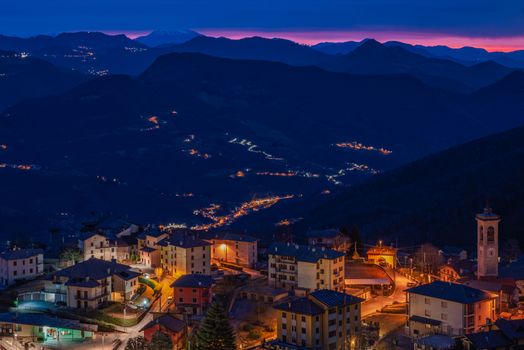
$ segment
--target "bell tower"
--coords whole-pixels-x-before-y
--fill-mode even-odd
[[[487,205],[483,212],[476,215],[477,227],[477,255],[478,259],[477,274],[477,278],[480,279],[488,277],[498,277],[499,249],[499,223],[501,219],[499,215],[493,213],[491,208]]]

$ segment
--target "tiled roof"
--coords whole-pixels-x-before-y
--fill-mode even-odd
[[[342,306],[360,303],[364,301],[363,299],[344,293],[326,289],[321,290],[317,290],[309,295],[314,298],[320,302],[328,307]]]
[[[188,274],[180,277],[174,282],[171,285],[171,287],[187,288],[210,287],[214,282],[213,278],[209,275],[197,274]]]
[[[142,274],[140,273],[135,271],[129,270],[125,271],[122,271],[116,274],[117,277],[118,275],[121,279],[126,280],[130,280],[140,276]]]
[[[96,280],[73,281],[73,280],[65,283],[66,286],[71,286],[89,288],[94,288],[100,286],[100,282],[99,284]]]
[[[140,330],[141,332],[157,325],[160,325],[174,332],[178,333],[184,331],[186,325],[183,321],[176,318],[168,314],[165,314],[153,320],[147,324]]]
[[[17,250],[12,250],[4,252],[0,254],[0,257],[6,260],[10,260],[21,259],[29,258],[44,253],[42,249],[19,249]]]
[[[495,323],[498,328],[504,333],[504,335],[513,340],[518,339],[524,339],[524,319],[508,320],[500,318]]]
[[[187,249],[188,248],[192,248],[205,246],[209,246],[212,244],[208,242],[190,235],[187,235],[182,233],[178,233],[170,236],[166,238],[159,242],[159,245],[165,246],[170,245]]]
[[[299,261],[310,262],[315,263],[322,259],[334,259],[339,258],[344,256],[344,253],[329,249],[308,246],[292,244],[282,243],[273,243],[268,250],[268,254],[284,256],[290,256],[294,257]]]
[[[476,349],[483,349],[502,348],[510,345],[511,343],[509,339],[505,337],[503,333],[499,330],[493,330],[491,331],[487,331],[475,333],[466,334],[466,338],[473,344]]]
[[[282,303],[273,307],[278,310],[296,313],[306,315],[310,315],[312,316],[322,314],[323,310],[320,306],[306,297],[302,297],[291,301]]]
[[[76,264],[72,266],[56,272],[56,276],[65,277],[72,279],[81,279],[88,278],[98,280],[108,277],[121,272],[130,270],[130,267],[126,265],[117,263],[113,261],[107,261],[95,258],[90,258],[90,259]]]
[[[454,349],[456,348],[455,339],[447,335],[435,334],[431,335],[420,338],[414,340],[415,344],[422,345],[429,349],[437,350]]]
[[[334,229],[327,229],[323,230],[309,230],[305,235],[309,238],[333,238],[339,235],[341,231]]]
[[[478,289],[472,288],[465,285],[454,283],[439,281],[433,281],[435,282],[414,287],[406,290],[406,292],[416,294],[447,300],[464,304],[468,304],[484,300],[494,298],[491,294]]]

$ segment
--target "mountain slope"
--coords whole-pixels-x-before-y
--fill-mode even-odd
[[[324,64],[328,64],[332,61],[333,57],[314,50],[305,45],[301,45],[289,40],[274,38],[276,39],[269,39],[258,37],[252,37],[235,40],[222,37],[218,38],[199,36],[185,43],[171,47],[172,52],[194,52],[201,53],[218,57],[236,59],[250,59],[283,62],[291,65],[302,66],[313,65],[320,66]]]
[[[364,180],[379,170],[386,170],[449,146],[522,123],[522,109],[517,109],[500,117],[494,126],[490,126],[492,116],[483,111],[482,105],[487,98],[465,97],[429,87],[408,76],[358,76],[330,72],[314,67],[296,67],[274,62],[224,59],[192,53],[177,53],[162,56],[139,77],[110,76],[93,79],[58,96],[27,101],[9,109],[0,118],[0,140],[10,147],[0,151],[0,160],[8,166],[0,169],[1,181],[15,193],[24,193],[36,183],[42,185],[39,196],[12,196],[0,205],[1,223],[12,227],[29,222],[27,213],[39,213],[39,217],[50,218],[64,212],[72,217],[87,212],[112,210],[115,214],[128,216],[139,222],[203,224],[210,221],[193,213],[214,203],[221,205],[219,212],[225,214],[253,198],[285,196],[277,202],[307,201],[313,196],[325,198],[329,193]],[[291,211],[283,208],[274,215],[275,221],[287,218]],[[76,193],[77,201],[67,194]]]
[[[492,62],[485,62],[471,67],[467,67],[452,61],[424,56],[407,50],[399,46],[388,46],[381,44],[374,40],[368,40],[345,56],[343,61],[339,63],[336,69],[358,74],[409,74],[418,78],[430,85],[457,91],[471,91],[490,84],[508,74],[514,70]]]
[[[134,40],[139,42],[150,47],[171,44],[179,44],[190,40],[196,37],[202,35],[192,30],[157,30],[150,33],[146,35],[138,37]]]
[[[12,52],[0,51],[0,111],[25,99],[61,93],[74,86],[86,80],[87,77],[77,72],[68,71],[56,67],[49,63],[39,59],[19,55]]]
[[[304,227],[311,225],[332,227],[357,225],[362,229],[367,239],[398,239],[403,245],[430,241],[436,244],[473,244],[475,235],[474,214],[480,211],[487,199],[496,212],[502,215],[501,241],[517,237],[523,244],[524,232],[521,219],[524,213],[524,191],[522,187],[522,178],[524,178],[524,128],[518,128],[513,130],[491,136],[444,151],[410,164],[397,170],[383,174],[364,184],[353,188],[346,193],[312,211],[304,223]]]

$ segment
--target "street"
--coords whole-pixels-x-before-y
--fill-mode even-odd
[[[374,298],[363,303],[362,308],[362,318],[370,315],[381,309],[385,306],[394,303],[392,302],[404,303],[406,300],[405,289],[407,289],[407,285],[410,281],[408,278],[391,269],[385,268],[386,272],[388,273],[390,277],[395,279],[396,286],[393,294],[389,296],[384,296],[380,295]]]

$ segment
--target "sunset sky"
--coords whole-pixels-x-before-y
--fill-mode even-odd
[[[0,13],[0,33],[11,35],[33,35],[39,33],[51,34],[66,31],[96,30],[112,33],[124,33],[134,36],[154,30],[193,29],[208,35],[238,37],[257,35],[269,37],[283,37],[309,44],[324,41],[360,40],[371,36],[379,41],[396,40],[417,44],[434,45],[441,44],[454,47],[469,46],[483,47],[491,51],[524,49],[524,1],[518,0],[288,0],[94,0],[87,1],[67,0],[8,0],[3,3]]]

